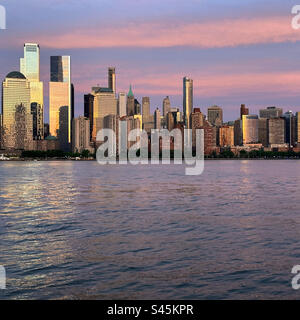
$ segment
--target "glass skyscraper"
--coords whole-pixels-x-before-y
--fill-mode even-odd
[[[70,56],[52,56],[50,62],[50,71],[49,96],[50,134],[58,138],[61,144],[61,148],[67,151],[70,149],[71,143],[71,130],[73,113],[71,77]]]
[[[38,44],[28,43],[24,43],[24,58],[20,58],[20,72],[29,80],[30,84],[30,97],[31,112],[33,116],[33,138],[37,140],[43,139],[44,135],[44,110],[43,87],[43,82],[40,81],[40,48]]]

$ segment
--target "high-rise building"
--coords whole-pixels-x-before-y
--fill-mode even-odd
[[[282,117],[278,118],[272,118],[268,119],[269,142],[270,145],[275,144],[284,144],[285,142],[285,119]]]
[[[131,84],[130,87],[127,97],[127,115],[129,116],[133,116],[135,113],[135,102],[134,93],[133,95]]]
[[[170,113],[171,105],[170,101],[169,96],[168,96],[164,98],[163,101],[163,115],[165,118],[168,113],[169,111]]]
[[[118,96],[118,112],[117,112],[120,118],[121,117],[126,116],[126,93],[122,92],[120,92]]]
[[[242,120],[242,116],[245,115],[249,115],[249,110],[250,109],[246,108],[245,104],[241,104],[240,111],[240,120]]]
[[[230,147],[234,146],[234,126],[224,125],[219,128],[219,143],[220,147]]]
[[[85,96],[84,94],[84,117],[88,118],[90,121],[90,139],[92,136],[93,127],[94,113],[94,95],[90,94],[86,94]]]
[[[196,145],[196,129],[199,129],[203,127],[205,118],[203,114],[200,110],[200,108],[194,108],[193,112],[191,115],[191,119],[192,137],[192,144],[194,148]]]
[[[243,115],[242,120],[242,132],[243,142],[244,146],[246,144],[258,143],[258,128],[259,124],[258,117],[257,115]]]
[[[270,107],[265,108],[267,109],[263,109],[259,110],[260,119],[261,118],[268,118],[268,119],[281,117],[283,112],[283,110],[274,106]]]
[[[20,71],[29,81],[38,82],[40,81],[40,49],[38,44],[29,43],[25,43],[24,46],[24,58],[20,58]]]
[[[161,114],[159,108],[156,108],[156,109],[154,113],[154,119],[155,129],[160,129],[161,127]]]
[[[213,106],[208,108],[207,113],[208,119],[207,119],[212,125],[217,126],[221,126],[223,123],[223,111],[221,107],[217,106]]]
[[[114,93],[111,89],[107,88],[93,88],[93,92],[91,93],[95,96],[94,103],[94,112],[93,127],[92,138],[95,142],[98,131],[104,128],[104,117],[110,115],[117,115],[117,99]]]
[[[143,97],[142,100],[142,117],[143,129],[149,134],[150,134],[152,129],[154,129],[155,125],[154,124],[154,115],[152,114],[150,114],[150,98],[148,97]]]
[[[285,142],[290,146],[294,146],[296,142],[296,138],[297,134],[296,129],[297,131],[296,121],[296,117],[293,113],[292,111],[285,112],[283,116],[285,120]]]
[[[137,115],[141,115],[141,106],[138,100],[136,98],[134,101],[134,107],[135,105],[134,110],[135,110],[134,114]]]
[[[190,123],[191,119],[190,119],[193,108],[193,80],[187,77],[184,77],[183,80],[183,102],[184,122],[187,129],[189,129],[191,128],[191,124]]]
[[[258,140],[264,147],[268,147],[269,143],[269,138],[268,123],[268,119],[264,118],[260,118],[259,121],[258,136]]]
[[[33,116],[33,138],[36,140],[40,140],[44,138],[44,109],[43,86],[43,82],[40,81],[40,48],[38,44],[28,43],[24,43],[24,58],[20,58],[20,72],[29,80],[30,84],[30,93],[31,97],[30,100],[31,108],[31,112]]]
[[[234,144],[235,146],[239,146],[242,145],[242,120],[238,119],[234,121]]]
[[[89,118],[84,117],[80,116],[79,118],[74,118],[73,120],[72,133],[72,150],[74,153],[77,152],[81,153],[85,150],[92,152],[92,148],[90,146],[90,122]]]
[[[143,97],[142,100],[142,109],[143,121],[144,123],[148,121],[150,114],[150,98],[148,97]]]
[[[8,74],[2,84],[2,147],[6,149],[30,149],[29,145],[33,138],[32,129],[32,118],[30,104],[30,83],[22,73],[15,71]]]
[[[108,70],[108,88],[112,90],[115,94],[116,92],[116,78],[115,67],[109,67]]]
[[[49,87],[49,105],[50,127],[50,132],[51,136],[58,137],[63,146],[64,150],[70,149],[71,145],[72,113],[73,115],[72,100],[71,71],[70,56],[52,56],[50,63],[51,73]],[[63,123],[64,120],[67,123]]]

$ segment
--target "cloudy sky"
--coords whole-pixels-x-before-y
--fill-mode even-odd
[[[133,85],[134,94],[141,100],[142,95],[151,96],[151,108],[161,107],[163,97],[169,95],[173,106],[182,106],[182,77],[188,76],[194,79],[194,105],[206,113],[207,107],[214,104],[223,106],[225,121],[238,118],[240,103],[246,103],[252,113],[256,113],[259,108],[274,105],[282,107],[286,110],[300,111],[300,30],[291,29],[291,8],[298,3],[294,0],[188,0],[49,0],[0,0],[0,4],[7,9],[7,30],[0,30],[0,78],[4,80],[6,73],[19,69],[19,58],[23,55],[23,42],[35,42],[41,45],[41,77],[45,84],[45,105],[48,113],[48,86],[51,55],[71,55],[72,63],[72,78],[76,92],[76,115],[83,114],[83,94],[89,92],[91,87],[98,84],[103,86],[107,85],[107,66],[115,66],[117,70],[117,91],[128,91],[129,83]]]

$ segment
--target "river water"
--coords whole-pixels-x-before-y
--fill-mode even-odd
[[[141,166],[121,165],[101,166],[95,162],[50,161],[46,162],[0,162],[0,264],[6,268],[7,278],[7,290],[0,290],[0,299],[264,299],[300,299],[300,291],[291,289],[292,267],[300,263],[300,160],[212,160],[205,162],[204,174],[197,176],[184,176],[184,165],[171,165]]]

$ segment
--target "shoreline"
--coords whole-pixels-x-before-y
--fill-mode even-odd
[[[59,161],[64,162],[68,161],[77,162],[88,162],[93,161],[97,162],[97,160],[95,159],[62,159],[58,158],[46,159],[27,158],[29,159],[23,158],[19,158],[21,159],[1,160],[0,159],[0,163],[3,162],[48,162]],[[259,161],[266,160],[270,161],[279,160],[300,160],[300,158],[205,158],[204,161],[208,160],[209,161],[214,161],[223,160],[232,161],[257,160],[261,160]],[[170,159],[171,163],[175,159]],[[184,159],[181,160],[184,162]],[[150,163],[151,159],[149,159]],[[162,161],[160,158],[160,162]],[[117,159],[117,163],[119,162]]]

